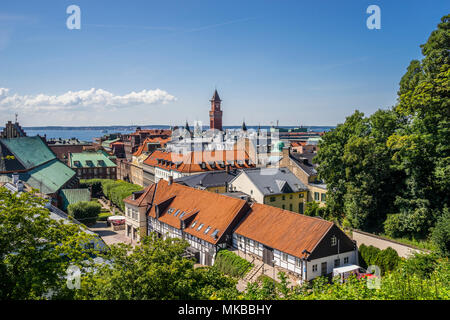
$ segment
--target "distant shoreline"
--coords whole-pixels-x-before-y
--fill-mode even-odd
[[[172,126],[166,125],[134,125],[132,126],[43,126],[23,127],[24,130],[109,130],[122,130],[120,131],[129,130],[135,130],[135,128],[140,127],[143,129],[168,129]],[[303,126],[308,129],[321,128],[334,128],[337,126],[324,126],[317,125],[313,126]],[[242,126],[239,125],[235,126],[224,126],[225,129],[232,129],[239,128]],[[298,126],[278,126],[281,128],[298,128]],[[271,126],[260,126],[261,128],[266,129],[271,128]],[[258,126],[246,126],[249,128],[258,128]],[[203,126],[203,130],[209,128],[209,126]],[[1,130],[5,127],[0,127]],[[192,125],[189,127],[193,127]]]

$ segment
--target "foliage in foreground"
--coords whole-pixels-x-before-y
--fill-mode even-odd
[[[187,299],[207,299],[213,295],[223,298],[231,298],[236,296],[235,280],[225,276],[214,268],[194,268],[194,261],[181,256],[188,245],[186,241],[179,239],[162,239],[153,234],[148,237],[144,237],[141,244],[133,248],[124,244],[113,245],[108,253],[104,258],[108,263],[97,265],[95,272],[88,273],[83,276],[81,283],[81,289],[76,291],[76,299],[115,299],[148,300]]]
[[[45,201],[28,193],[15,194],[10,192],[5,188],[0,188],[0,300],[13,299],[19,300],[26,299],[44,299],[51,292],[54,298],[70,298],[74,292],[67,289],[65,276],[68,265],[76,265],[82,267],[84,261],[89,260],[93,252],[84,245],[94,239],[83,231],[79,225],[52,219],[48,210],[44,207]]]

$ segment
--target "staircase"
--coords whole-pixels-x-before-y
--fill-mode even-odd
[[[257,260],[254,260],[258,263],[255,263],[255,265],[247,274],[243,279],[244,281],[248,282],[256,280],[259,275],[262,274],[264,264],[261,262]]]

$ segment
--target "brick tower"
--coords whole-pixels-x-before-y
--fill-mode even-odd
[[[221,104],[221,100],[218,94],[217,90],[215,90],[214,94],[211,100],[210,99],[211,105],[211,109],[209,113],[210,117],[210,128],[212,129],[216,129],[220,131],[222,131],[222,115]]]

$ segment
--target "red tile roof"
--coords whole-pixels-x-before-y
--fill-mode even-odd
[[[329,221],[292,212],[267,205],[256,203],[252,205],[251,211],[243,220],[235,230],[235,233],[256,241],[275,249],[297,257],[303,257],[302,250],[312,251],[328,231],[334,224]]]
[[[160,180],[157,185],[153,203],[158,204],[172,198],[169,205],[161,212],[158,220],[178,229],[180,229],[180,216],[182,212],[187,212],[183,217],[184,221],[188,215],[196,215],[186,226],[185,232],[210,243],[215,244],[219,241],[224,233],[237,218],[239,213],[243,210],[248,210],[248,204],[243,200],[229,197],[215,193],[196,189],[174,183],[170,185],[164,180]],[[149,216],[156,218],[155,206],[153,206],[149,212]],[[215,239],[212,235],[217,228],[219,230]],[[168,213],[169,208],[173,208],[174,212]],[[179,214],[175,217],[176,210],[180,210]],[[199,230],[196,229],[203,223],[203,227]],[[194,229],[190,226],[196,221]],[[205,234],[205,231],[210,226],[210,230]]]
[[[165,139],[161,137],[156,137],[152,138],[146,138],[141,144],[138,149],[133,155],[136,156],[140,156],[144,151],[148,152],[148,143],[159,143],[161,147],[164,147],[171,139],[171,137],[165,138]]]
[[[188,173],[212,171],[225,170],[227,162],[232,162],[237,169],[244,168],[251,168],[256,166],[249,163],[249,156],[246,151],[238,150],[216,151],[198,151],[183,153],[185,154],[164,151],[160,150],[156,150],[143,162],[148,165],[158,167],[164,169],[168,169],[179,172]],[[220,162],[223,162],[224,166],[220,167]],[[204,163],[204,167],[202,169],[202,163]]]

